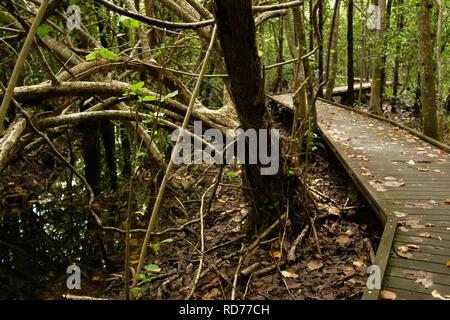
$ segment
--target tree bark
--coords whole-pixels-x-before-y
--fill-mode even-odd
[[[230,89],[243,129],[271,129],[269,111],[265,103],[264,81],[261,64],[256,45],[256,30],[252,14],[251,2],[239,0],[215,0],[214,9],[219,32],[219,36],[229,77]],[[282,204],[283,181],[281,171],[274,175],[262,176],[260,170],[262,166],[258,160],[258,164],[244,164],[244,183],[248,198],[253,202],[254,209],[249,217],[248,231],[253,231],[269,224],[275,220],[277,216],[276,210],[268,210],[269,206],[275,207],[275,203]]]
[[[417,18],[418,32],[419,64],[420,62],[421,93],[422,113],[424,134],[436,139],[439,139],[438,128],[436,92],[435,81],[433,50],[433,44],[431,32],[431,17],[433,5],[433,0],[418,0]]]
[[[382,115],[382,99],[381,95],[382,79],[382,68],[384,68],[383,62],[384,40],[385,22],[386,4],[386,0],[379,0],[378,4],[379,6],[379,11],[380,27],[377,31],[376,48],[376,55],[372,77],[372,85],[370,103],[369,107],[369,111],[378,115]]]
[[[348,2],[348,7],[347,18],[348,22],[347,27],[347,59],[348,57],[347,64],[347,81],[348,89],[346,99],[346,105],[353,106],[355,98],[354,95],[354,59],[353,50],[354,52],[353,45],[353,13],[354,1],[350,0]]]
[[[332,37],[330,48],[330,53],[331,57],[328,57],[328,61],[332,61],[329,66],[327,62],[328,71],[327,69],[328,81],[326,86],[326,90],[325,99],[332,100],[332,95],[336,80],[338,60],[338,47],[339,37],[340,15],[340,0],[336,0],[335,6],[335,12],[334,23],[331,34],[332,32],[331,38]]]

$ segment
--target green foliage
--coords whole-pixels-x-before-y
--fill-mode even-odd
[[[161,250],[161,246],[164,244],[170,243],[174,241],[172,238],[168,238],[166,239],[161,241],[150,245],[150,246],[155,254],[159,254],[157,253]]]
[[[232,181],[236,179],[237,177],[237,173],[233,171],[231,171],[227,173],[227,177],[229,181]]]
[[[324,149],[326,149],[324,145],[320,142],[318,141],[320,138],[316,133],[310,130],[307,130],[305,134],[306,141],[307,147],[308,152],[316,152],[319,148]]]
[[[118,61],[119,59],[119,57],[115,54],[109,50],[105,48],[99,48],[97,49],[96,49],[85,57],[86,61],[93,61],[102,58],[111,61]]]
[[[131,292],[135,295],[137,295],[141,293],[149,288],[151,282],[156,279],[160,278],[159,274],[161,270],[160,266],[155,264],[146,264],[148,265],[144,265],[144,268],[145,272],[138,275],[138,280],[144,282],[144,285],[141,287],[134,287]]]
[[[119,20],[120,24],[121,22],[123,26],[129,29],[135,29],[139,28],[140,24],[140,22],[136,20],[125,16],[121,16]]]
[[[37,35],[38,33],[39,37],[43,38],[47,36],[50,30],[49,26],[47,24],[43,24],[39,26],[37,30]]]

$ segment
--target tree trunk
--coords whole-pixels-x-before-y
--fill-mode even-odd
[[[346,105],[353,106],[355,98],[354,95],[354,66],[353,43],[353,13],[354,1],[350,0],[348,2],[348,15],[347,38],[347,54],[348,58],[347,71],[347,81],[348,89],[346,99]]]
[[[395,51],[396,51],[395,55],[394,64],[394,71],[393,92],[393,96],[396,97],[398,96],[398,90],[400,83],[400,78],[399,74],[400,68],[399,54],[401,49],[399,45],[397,45]],[[397,19],[397,32],[402,33],[404,28],[405,22],[403,11],[401,11],[398,16]],[[397,0],[397,7],[403,7],[404,1],[405,0]]]
[[[384,91],[386,84],[386,66],[385,68],[387,61],[387,52],[384,52],[382,57],[382,61],[381,78],[380,96],[381,102],[383,99]],[[392,5],[393,0],[388,0],[387,2],[387,6],[385,18],[385,33],[389,30],[390,26],[390,20]]]
[[[384,67],[383,62],[384,48],[383,50],[384,44],[385,18],[386,8],[386,0],[379,0],[378,4],[379,8],[379,15],[380,25],[377,31],[376,48],[376,55],[372,77],[372,84],[369,111],[378,115],[382,115],[382,99],[381,95],[382,77],[382,70]]]
[[[325,94],[326,99],[331,100],[332,98],[333,89],[335,85],[337,72],[338,58],[338,47],[339,37],[340,15],[340,0],[336,0],[335,6],[335,10],[334,23],[331,36],[332,38],[330,46],[330,56],[332,56],[327,59],[332,63],[328,67],[327,73],[328,75],[328,80],[326,88],[326,96]]]
[[[256,33],[250,1],[234,0],[215,0],[214,7],[220,40],[229,77],[230,91],[236,107],[243,129],[270,129],[271,125],[269,112],[265,102],[264,81],[261,64],[256,45]],[[268,208],[275,208],[277,203],[281,205],[284,187],[282,172],[280,169],[275,175],[262,175],[260,171],[262,166],[258,158],[258,164],[244,164],[244,183],[247,196],[253,203],[254,209],[249,217],[248,231],[255,230],[267,225],[274,221],[279,213]],[[258,136],[258,146],[261,142]],[[270,134],[267,135],[270,141]]]
[[[437,72],[437,89],[438,103],[437,107],[438,123],[438,133],[441,137],[443,133],[444,121],[445,118],[444,107],[445,100],[444,95],[445,73],[446,66],[443,52],[443,47],[445,44],[444,15],[444,4],[442,0],[437,0],[438,10],[438,17],[437,40],[436,50]]]
[[[419,60],[420,64],[421,92],[422,113],[424,134],[436,139],[439,139],[438,129],[437,108],[436,93],[433,54],[433,44],[431,32],[431,16],[433,5],[433,0],[419,0],[418,3],[417,15],[418,35]]]

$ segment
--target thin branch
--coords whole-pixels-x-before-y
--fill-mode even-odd
[[[156,224],[160,206],[174,163],[174,157],[179,153],[181,146],[181,140],[183,139],[183,135],[181,133],[178,137],[173,150],[171,158],[167,166],[166,171],[156,198],[149,224],[140,255],[139,262],[133,283],[133,287],[137,284],[138,278],[143,266],[147,251],[147,248],[150,240],[151,234]],[[198,79],[187,110],[182,126],[182,133],[186,130],[198,95],[199,95],[201,86],[203,81],[203,76],[198,78]],[[205,74],[207,63],[211,54],[215,42],[217,31],[217,25],[214,28],[212,37],[201,68],[200,75]]]
[[[14,89],[16,85],[24,65],[26,59],[31,49],[34,39],[36,33],[39,26],[44,16],[48,5],[50,0],[42,0],[40,7],[36,16],[34,19],[24,43],[15,65],[6,90],[2,102],[0,106],[0,135],[3,135],[4,127],[3,123],[7,113],[8,108],[13,97]]]
[[[190,292],[186,298],[186,300],[190,300],[194,293],[198,284],[200,277],[203,265],[203,263],[205,252],[204,230],[204,208],[205,198],[208,193],[216,184],[212,184],[204,193],[201,199],[200,216],[200,259],[199,264],[195,278]]]

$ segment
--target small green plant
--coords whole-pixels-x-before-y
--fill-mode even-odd
[[[124,93],[123,96],[128,97],[137,97],[139,102],[153,102],[158,100],[158,97],[155,95],[146,95],[144,85],[146,84],[143,82],[139,82],[130,86],[129,90]],[[165,96],[161,99],[161,102],[164,102],[166,98],[167,99],[172,98],[178,95],[178,90],[175,91],[170,93]]]
[[[307,131],[306,131],[305,135],[307,146],[308,153],[309,152],[315,152],[320,148],[325,149],[325,147],[322,143],[318,141],[320,138],[316,133],[310,130],[309,130]]]
[[[88,61],[92,61],[97,60],[101,58],[111,61],[118,61],[119,59],[119,57],[115,54],[109,50],[105,48],[98,48],[96,49],[85,57],[85,60]]]
[[[168,238],[166,239],[161,241],[150,245],[150,246],[155,254],[159,254],[158,253],[160,250],[162,245],[165,244],[170,243],[174,241],[172,238]]]
[[[141,293],[149,288],[152,281],[159,278],[161,269],[159,265],[155,264],[146,264],[148,265],[144,265],[144,272],[138,275],[138,280],[144,282],[144,285],[140,287],[134,287],[132,290],[132,294],[137,295]]]
[[[237,178],[238,174],[236,172],[232,171],[231,171],[227,173],[227,177],[229,181],[233,181]]]

